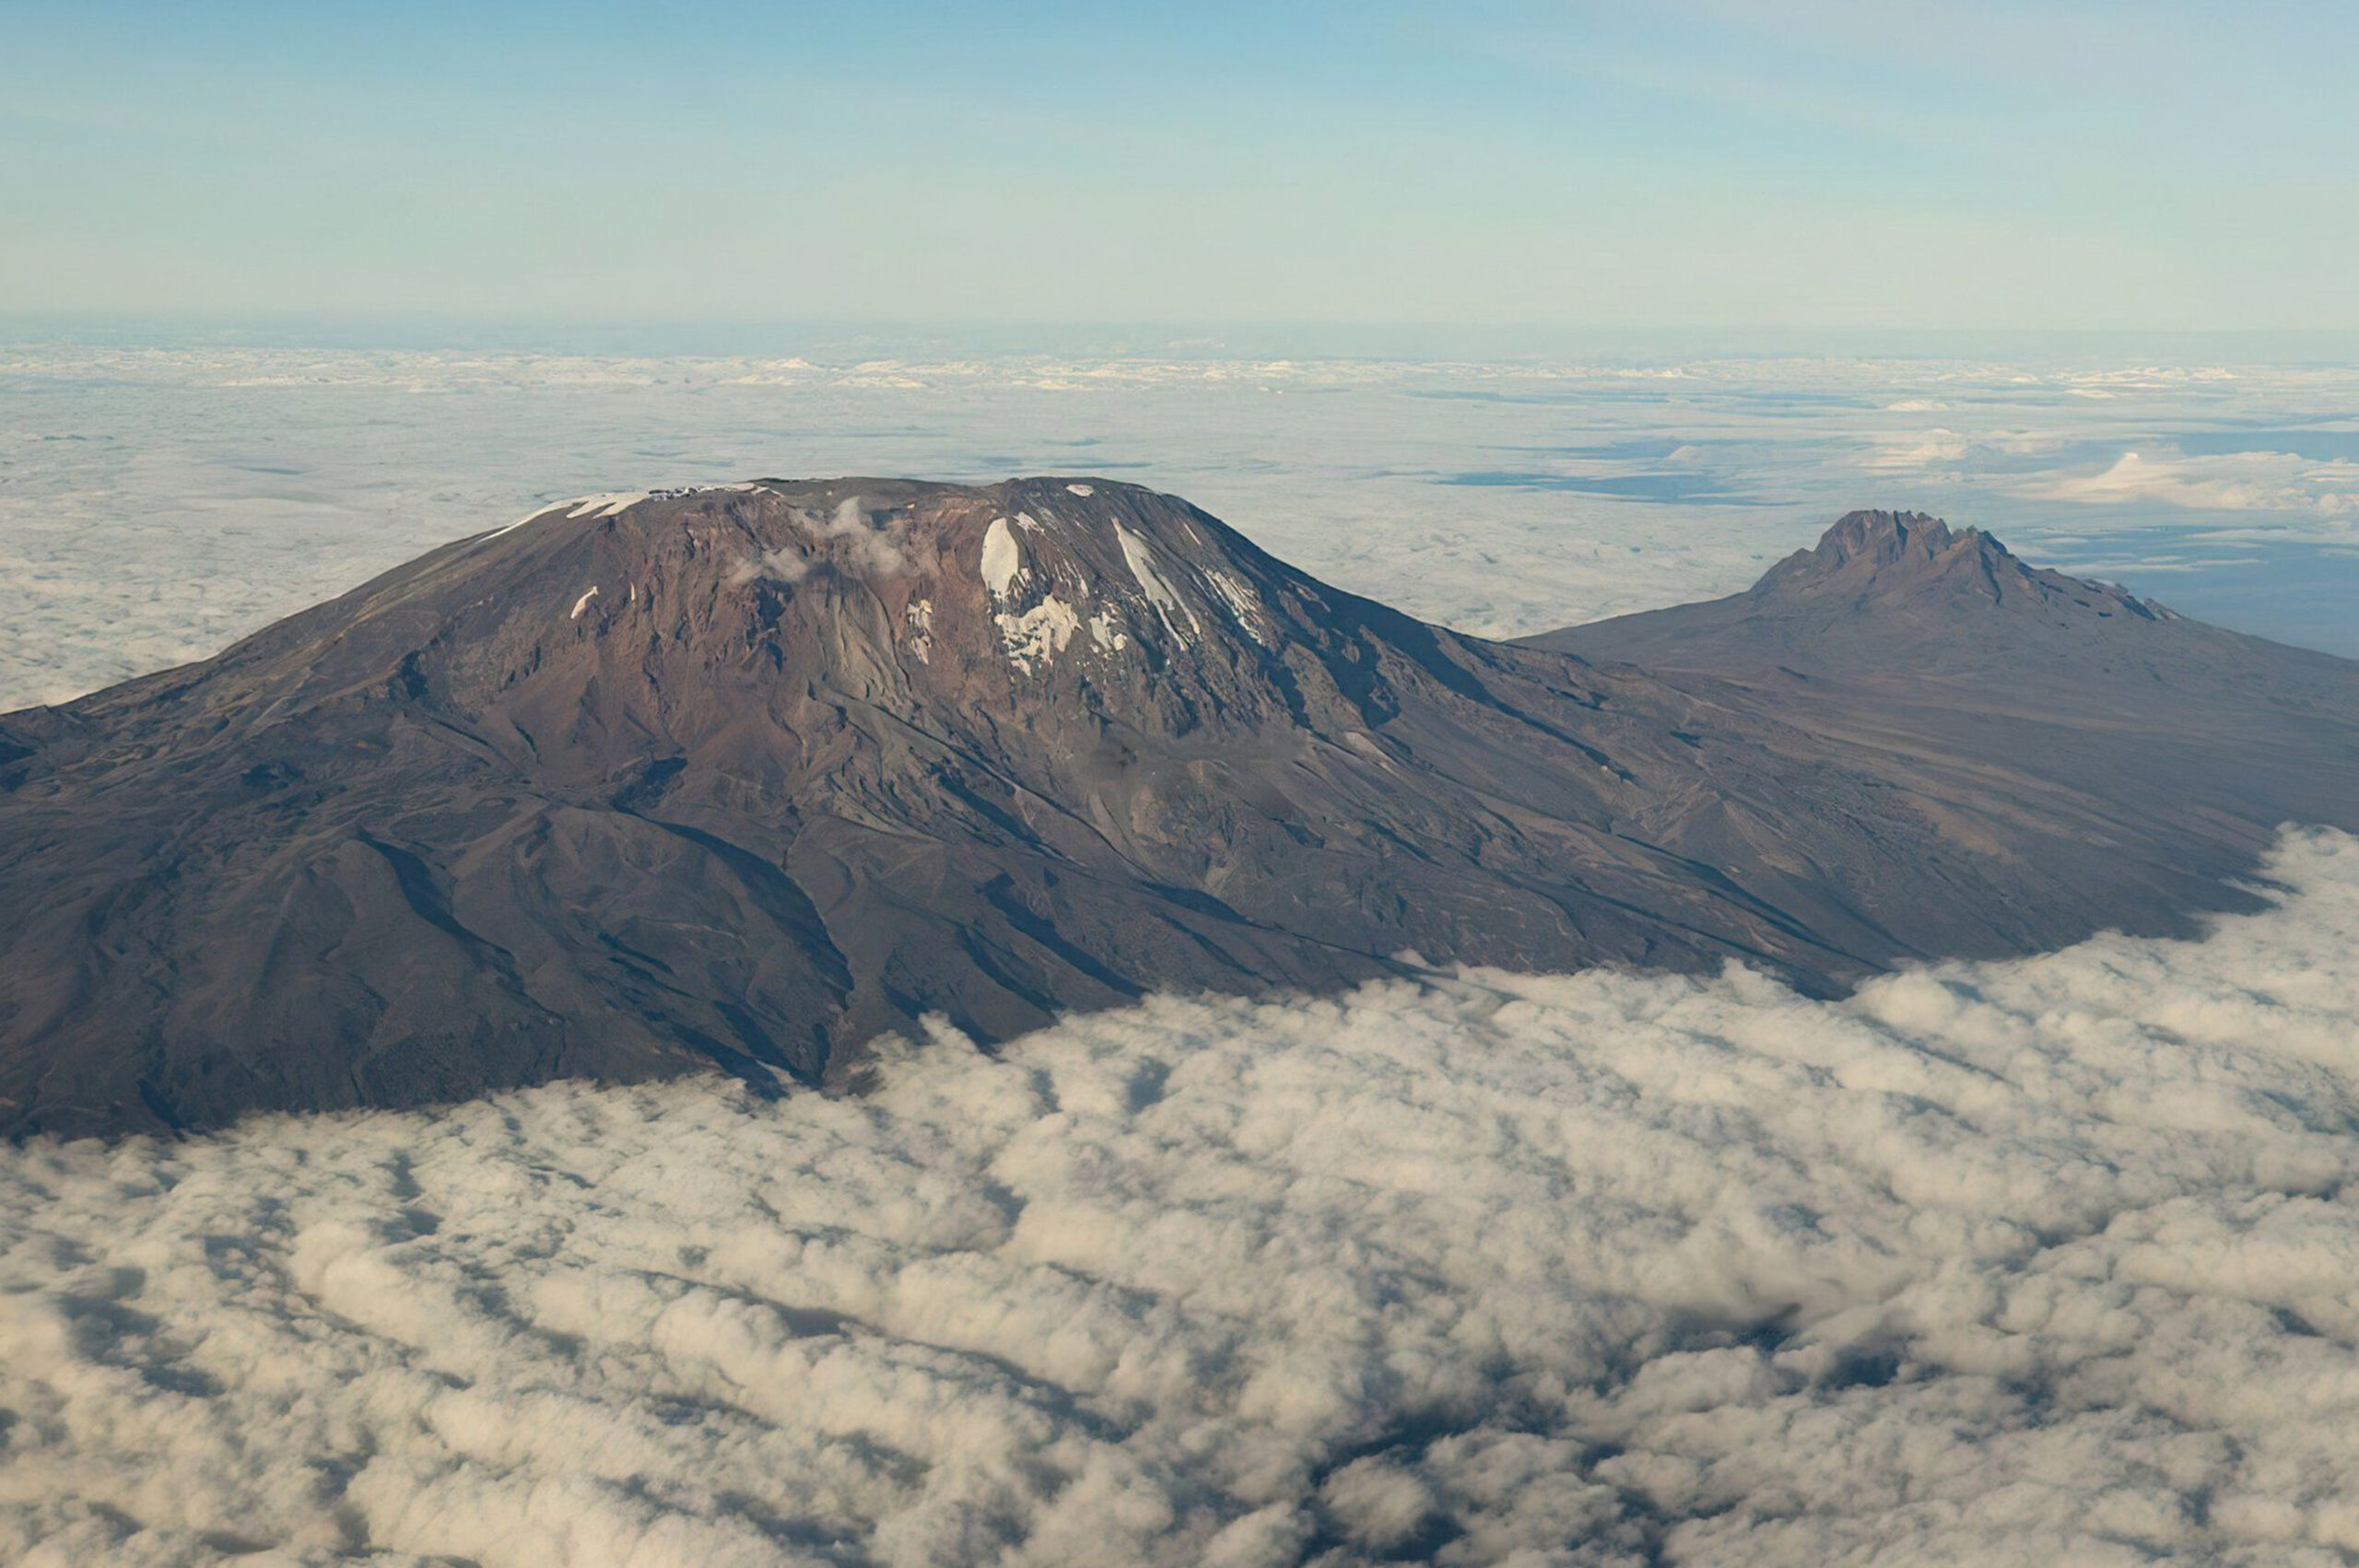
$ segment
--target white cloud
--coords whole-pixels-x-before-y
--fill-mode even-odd
[[[2192,509],[2278,511],[2339,519],[2359,514],[2359,462],[2309,461],[2289,453],[2264,451],[2189,457],[2177,452],[2127,451],[2103,469],[2043,475],[2020,486],[2016,493],[2033,498],[2113,504],[2146,502]]]
[[[1860,467],[1875,472],[1914,473],[1922,471],[1951,470],[1969,454],[1974,443],[1948,428],[1936,427],[1920,431],[1895,434],[1881,439],[1857,460]]]
[[[789,545],[761,553],[740,562],[728,573],[728,580],[734,584],[743,584],[762,577],[789,584],[799,583],[807,576],[810,568],[810,557]]]
[[[2359,1548],[2359,840],[2293,837],[2271,873],[2300,891],[2194,943],[2107,938],[2022,963],[1942,965],[1820,1004],[1760,977],[1471,975],[1289,1004],[1170,999],[1071,1021],[986,1057],[950,1035],[894,1053],[873,1097],[757,1104],[713,1083],[604,1090],[565,1085],[433,1114],[276,1119],[176,1146],[35,1143],[0,1156],[0,1557],[18,1562],[208,1563],[258,1547],[267,1562],[470,1560],[483,1565],[1348,1562],[1404,1552],[1449,1563],[2337,1562]]]

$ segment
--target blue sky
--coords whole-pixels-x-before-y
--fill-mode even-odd
[[[0,314],[263,315],[689,321],[1469,322],[1615,328],[2351,329],[2359,326],[2359,118],[2343,78],[2359,48],[2353,6],[1668,0],[1649,4],[1015,6],[940,5],[59,5],[0,4]]]

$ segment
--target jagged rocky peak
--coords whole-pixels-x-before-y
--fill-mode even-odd
[[[1797,551],[1766,572],[1746,596],[1755,603],[1842,603],[1920,613],[1933,604],[2036,609],[2071,617],[2155,619],[2170,614],[2112,584],[2080,579],[2025,564],[1995,537],[1974,526],[1953,532],[1943,521],[1921,512],[1865,509],[1848,513],[1834,523],[1812,549]]]
[[[2013,560],[2003,545],[1975,527],[1954,532],[1942,520],[1920,512],[1860,509],[1846,514],[1827,529],[1814,547],[1793,553],[1764,577],[1761,587],[1841,576],[1852,578],[1921,575],[1954,558]]]
[[[1884,564],[1913,555],[1932,556],[1942,554],[1963,540],[1983,538],[1978,529],[1969,528],[1954,534],[1942,520],[1922,512],[1860,509],[1845,514],[1824,533],[1815,553],[1845,560],[1864,556]]]

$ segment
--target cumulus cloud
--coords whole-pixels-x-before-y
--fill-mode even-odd
[[[872,517],[862,496],[849,495],[826,515],[797,508],[791,515],[810,539],[809,548],[790,544],[741,560],[729,573],[729,581],[741,584],[762,577],[791,584],[801,582],[810,572],[814,560],[831,556],[862,575],[891,577],[909,569],[903,547],[909,523],[905,514],[886,509]]]
[[[762,577],[791,584],[801,582],[808,574],[810,567],[809,557],[792,547],[780,547],[745,559],[731,569],[728,579],[733,584],[743,584]]]
[[[2045,475],[2020,486],[2017,493],[2035,498],[2113,504],[2145,502],[2194,509],[2306,513],[2325,518],[2345,518],[2359,512],[2359,464],[2346,461],[2313,461],[2285,452],[2258,451],[2201,456],[2128,451],[2101,470]]]
[[[1859,467],[1877,473],[1913,473],[1954,470],[1971,452],[1975,444],[1958,433],[1942,427],[1884,438],[1857,459]]]
[[[846,497],[826,519],[799,513],[804,524],[842,553],[858,570],[872,576],[894,576],[907,570],[907,561],[900,545],[908,526],[905,515],[888,510],[872,516],[861,495]]]
[[[1066,1023],[986,1055],[949,1031],[890,1052],[874,1096],[760,1104],[720,1084],[546,1089],[433,1114],[279,1118],[179,1145],[30,1144],[0,1156],[0,1557],[24,1563],[465,1560],[480,1564],[1357,1563],[2344,1562],[2359,1547],[2359,1212],[2346,1193],[2359,1167],[2359,840],[2303,834],[2272,864],[2283,902],[2189,943],[2107,937],[2042,959],[1912,972],[1823,1004],[1739,969],[1717,978],[1477,973],[1297,1003],[1169,999]]]

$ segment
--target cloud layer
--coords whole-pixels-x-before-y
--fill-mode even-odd
[[[987,1057],[949,1034],[894,1055],[873,1098],[757,1104],[711,1082],[620,1090],[561,1086],[433,1114],[279,1119],[177,1146],[34,1143],[0,1157],[0,1558],[30,1564],[467,1561],[490,1568],[829,1563],[1320,1563],[2338,1562],[2359,1551],[2359,1213],[2345,1193],[2359,1164],[2359,840],[2292,836],[2272,872],[2296,892],[2192,943],[2106,938],[2038,960],[1932,969],[1821,1004],[1741,970],[1709,981],[1601,973],[1549,979],[1486,972],[1290,1004],[1169,999],[1067,1023]]]
[[[1017,474],[1102,474],[1180,493],[1335,585],[1480,635],[1517,635],[1739,590],[1845,511],[1862,505],[1920,508],[1992,530],[2037,564],[2131,563],[2130,586],[2183,612],[2352,653],[2345,578],[2318,571],[2315,550],[2359,543],[2359,366],[2101,369],[2013,360],[1691,357],[1672,345],[1655,363],[1255,358],[1178,344],[1162,352],[780,358],[186,347],[0,346],[0,572],[12,592],[0,624],[0,710],[56,700],[196,657],[440,544],[586,493],[797,474],[899,474],[989,481]],[[2208,593],[2206,567],[2268,556],[2277,606]],[[801,557],[745,566],[792,577]],[[2135,564],[2160,560],[2170,578],[2151,583]],[[2204,536],[2233,524],[2239,538],[2216,549]]]

